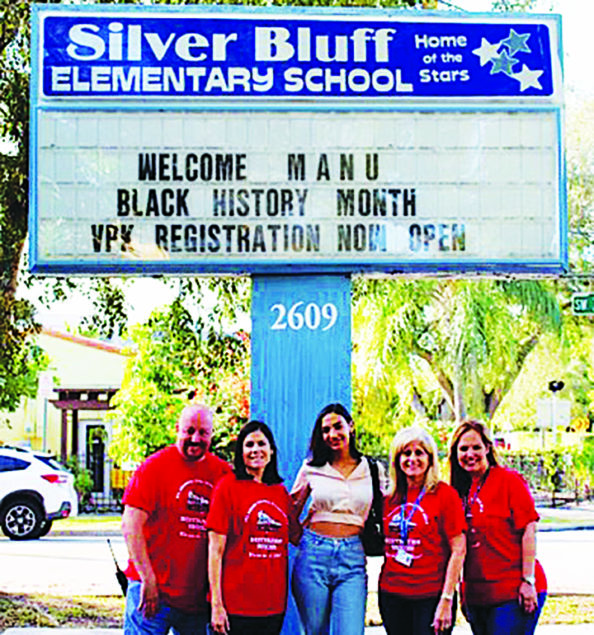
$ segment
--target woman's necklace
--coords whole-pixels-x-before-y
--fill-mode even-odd
[[[471,498],[470,491],[472,488],[472,483],[469,492],[464,498],[464,507],[465,515],[468,519],[472,516],[471,509],[477,499],[480,492],[486,481],[490,471],[490,466],[486,471]]]

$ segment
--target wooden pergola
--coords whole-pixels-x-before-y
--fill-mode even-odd
[[[68,413],[72,412],[71,423],[71,433],[72,443],[71,454],[78,455],[78,414],[80,410],[99,410],[103,411],[112,409],[111,400],[119,389],[115,387],[105,388],[78,388],[58,387],[53,390],[58,393],[58,398],[49,400],[55,407],[61,410],[61,433],[60,458],[62,462],[66,461],[68,454]]]

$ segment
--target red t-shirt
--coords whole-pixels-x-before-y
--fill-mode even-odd
[[[451,550],[449,542],[452,538],[463,533],[466,528],[462,504],[455,490],[444,482],[440,482],[432,491],[426,493],[415,507],[418,491],[409,493],[404,512],[404,518],[410,517],[407,542],[404,546],[400,531],[400,521],[402,506],[391,497],[384,500],[385,559],[381,572],[379,584],[382,591],[392,593],[414,599],[433,597],[441,594]],[[401,548],[412,558],[410,567],[401,563],[396,559]]]
[[[250,480],[238,480],[232,475],[222,480],[215,491],[207,521],[207,528],[227,537],[222,566],[222,592],[224,605],[229,614],[256,617],[277,615],[285,612],[287,603],[288,543],[291,502],[288,492],[282,484],[267,485]]]
[[[524,530],[529,523],[539,520],[532,496],[523,478],[515,471],[502,467],[492,467],[478,494],[472,489],[469,495],[470,507],[467,511],[467,521],[469,526],[464,574],[464,587],[465,601],[471,605],[493,605],[517,599],[522,577],[522,554],[521,543]],[[546,578],[538,560],[535,568],[537,593],[546,590]]]
[[[173,444],[153,454],[140,466],[129,483],[123,498],[123,504],[146,511],[149,515],[144,530],[150,560],[155,573],[160,594],[167,605],[189,612],[198,612],[206,610],[207,573],[207,542],[206,519],[214,486],[220,479],[231,471],[227,463],[208,453],[201,461],[193,462],[185,459]],[[130,560],[125,574],[132,580],[141,580],[134,565]]]

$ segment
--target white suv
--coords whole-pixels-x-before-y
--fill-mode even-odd
[[[5,535],[14,540],[36,539],[47,534],[51,528],[53,520],[78,515],[78,503],[74,485],[74,476],[52,457],[46,454],[25,449],[5,446],[0,446],[0,524]]]

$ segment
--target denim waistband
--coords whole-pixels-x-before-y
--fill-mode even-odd
[[[302,537],[322,545],[324,543],[334,545],[338,543],[346,545],[351,544],[361,544],[361,540],[359,535],[343,537],[332,537],[319,534],[307,528],[304,528]]]

